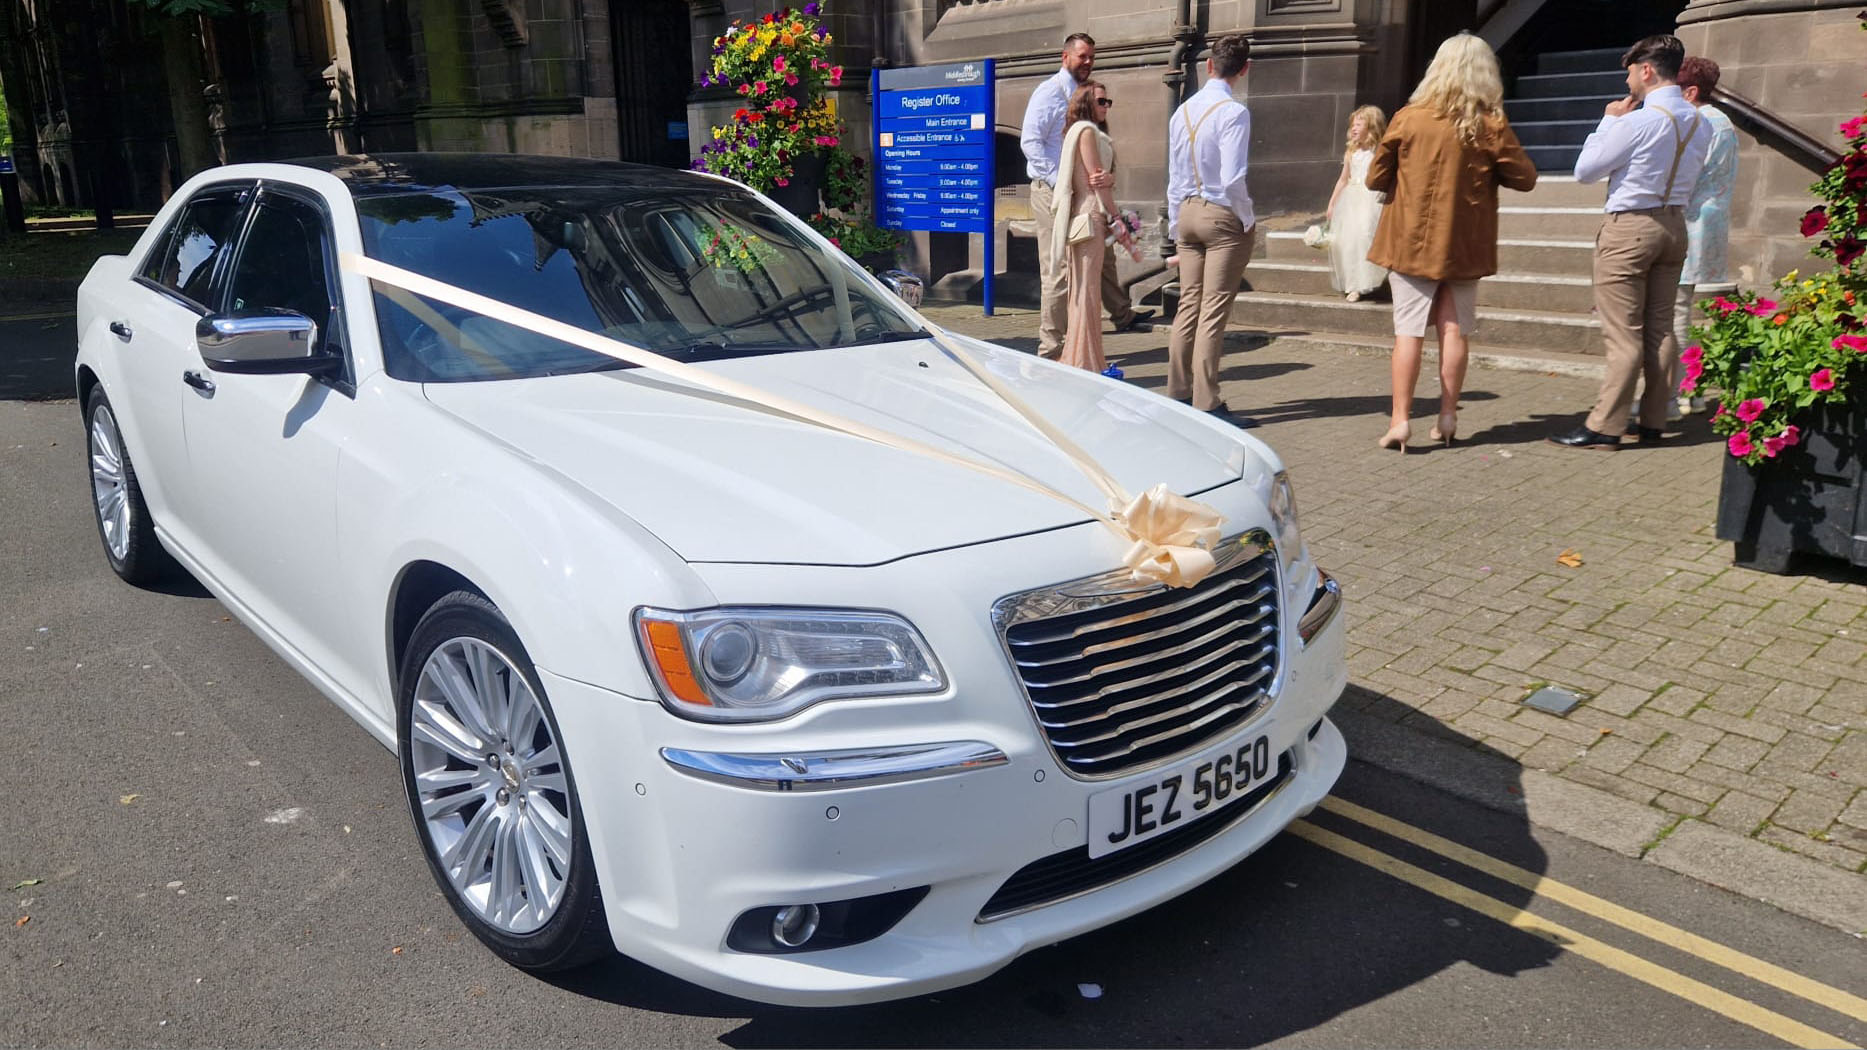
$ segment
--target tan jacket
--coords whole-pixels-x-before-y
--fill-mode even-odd
[[[1497,272],[1497,185],[1526,192],[1534,187],[1538,173],[1505,118],[1498,116],[1481,146],[1468,146],[1459,140],[1453,123],[1411,105],[1399,111],[1375,149],[1366,180],[1367,189],[1392,195],[1380,219],[1368,260],[1404,275],[1439,280],[1471,280]]]

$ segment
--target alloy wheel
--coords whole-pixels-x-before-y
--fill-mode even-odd
[[[414,788],[421,817],[438,863],[457,894],[478,917],[501,932],[518,935],[537,931],[551,919],[564,897],[576,841],[568,782],[549,718],[525,677],[500,650],[474,637],[455,637],[436,647],[423,665],[412,699],[410,740]]]
[[[121,439],[114,416],[108,406],[100,404],[92,413],[90,428],[90,465],[95,509],[107,549],[116,562],[123,563],[128,555],[133,522],[131,502],[125,477]]]

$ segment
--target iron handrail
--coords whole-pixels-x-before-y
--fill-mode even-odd
[[[1818,173],[1825,172],[1841,159],[1840,152],[1754,101],[1728,88],[1721,86],[1713,89],[1710,100],[1732,118],[1733,123],[1775,148],[1805,168]]]

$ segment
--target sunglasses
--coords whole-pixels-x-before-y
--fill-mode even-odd
[[[1100,106],[1112,107],[1114,101],[1110,98],[1100,98],[1095,100],[1095,103]]]

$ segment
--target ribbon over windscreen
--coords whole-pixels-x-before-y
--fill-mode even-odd
[[[1114,477],[1069,436],[1047,420],[940,329],[929,325],[933,340],[945,355],[965,368],[1067,456],[1102,491],[1108,506],[1100,510],[1043,481],[1003,466],[971,459],[658,354],[353,252],[339,253],[340,268],[374,282],[385,296],[455,339],[465,337],[416,296],[441,302],[655,372],[743,402],[747,408],[769,412],[889,447],[949,463],[1042,494],[1096,519],[1130,545],[1122,558],[1136,580],[1183,588],[1192,587],[1213,571],[1224,516],[1212,506],[1173,493],[1164,482],[1138,495],[1129,495]],[[463,350],[473,355],[477,347],[465,344]]]

